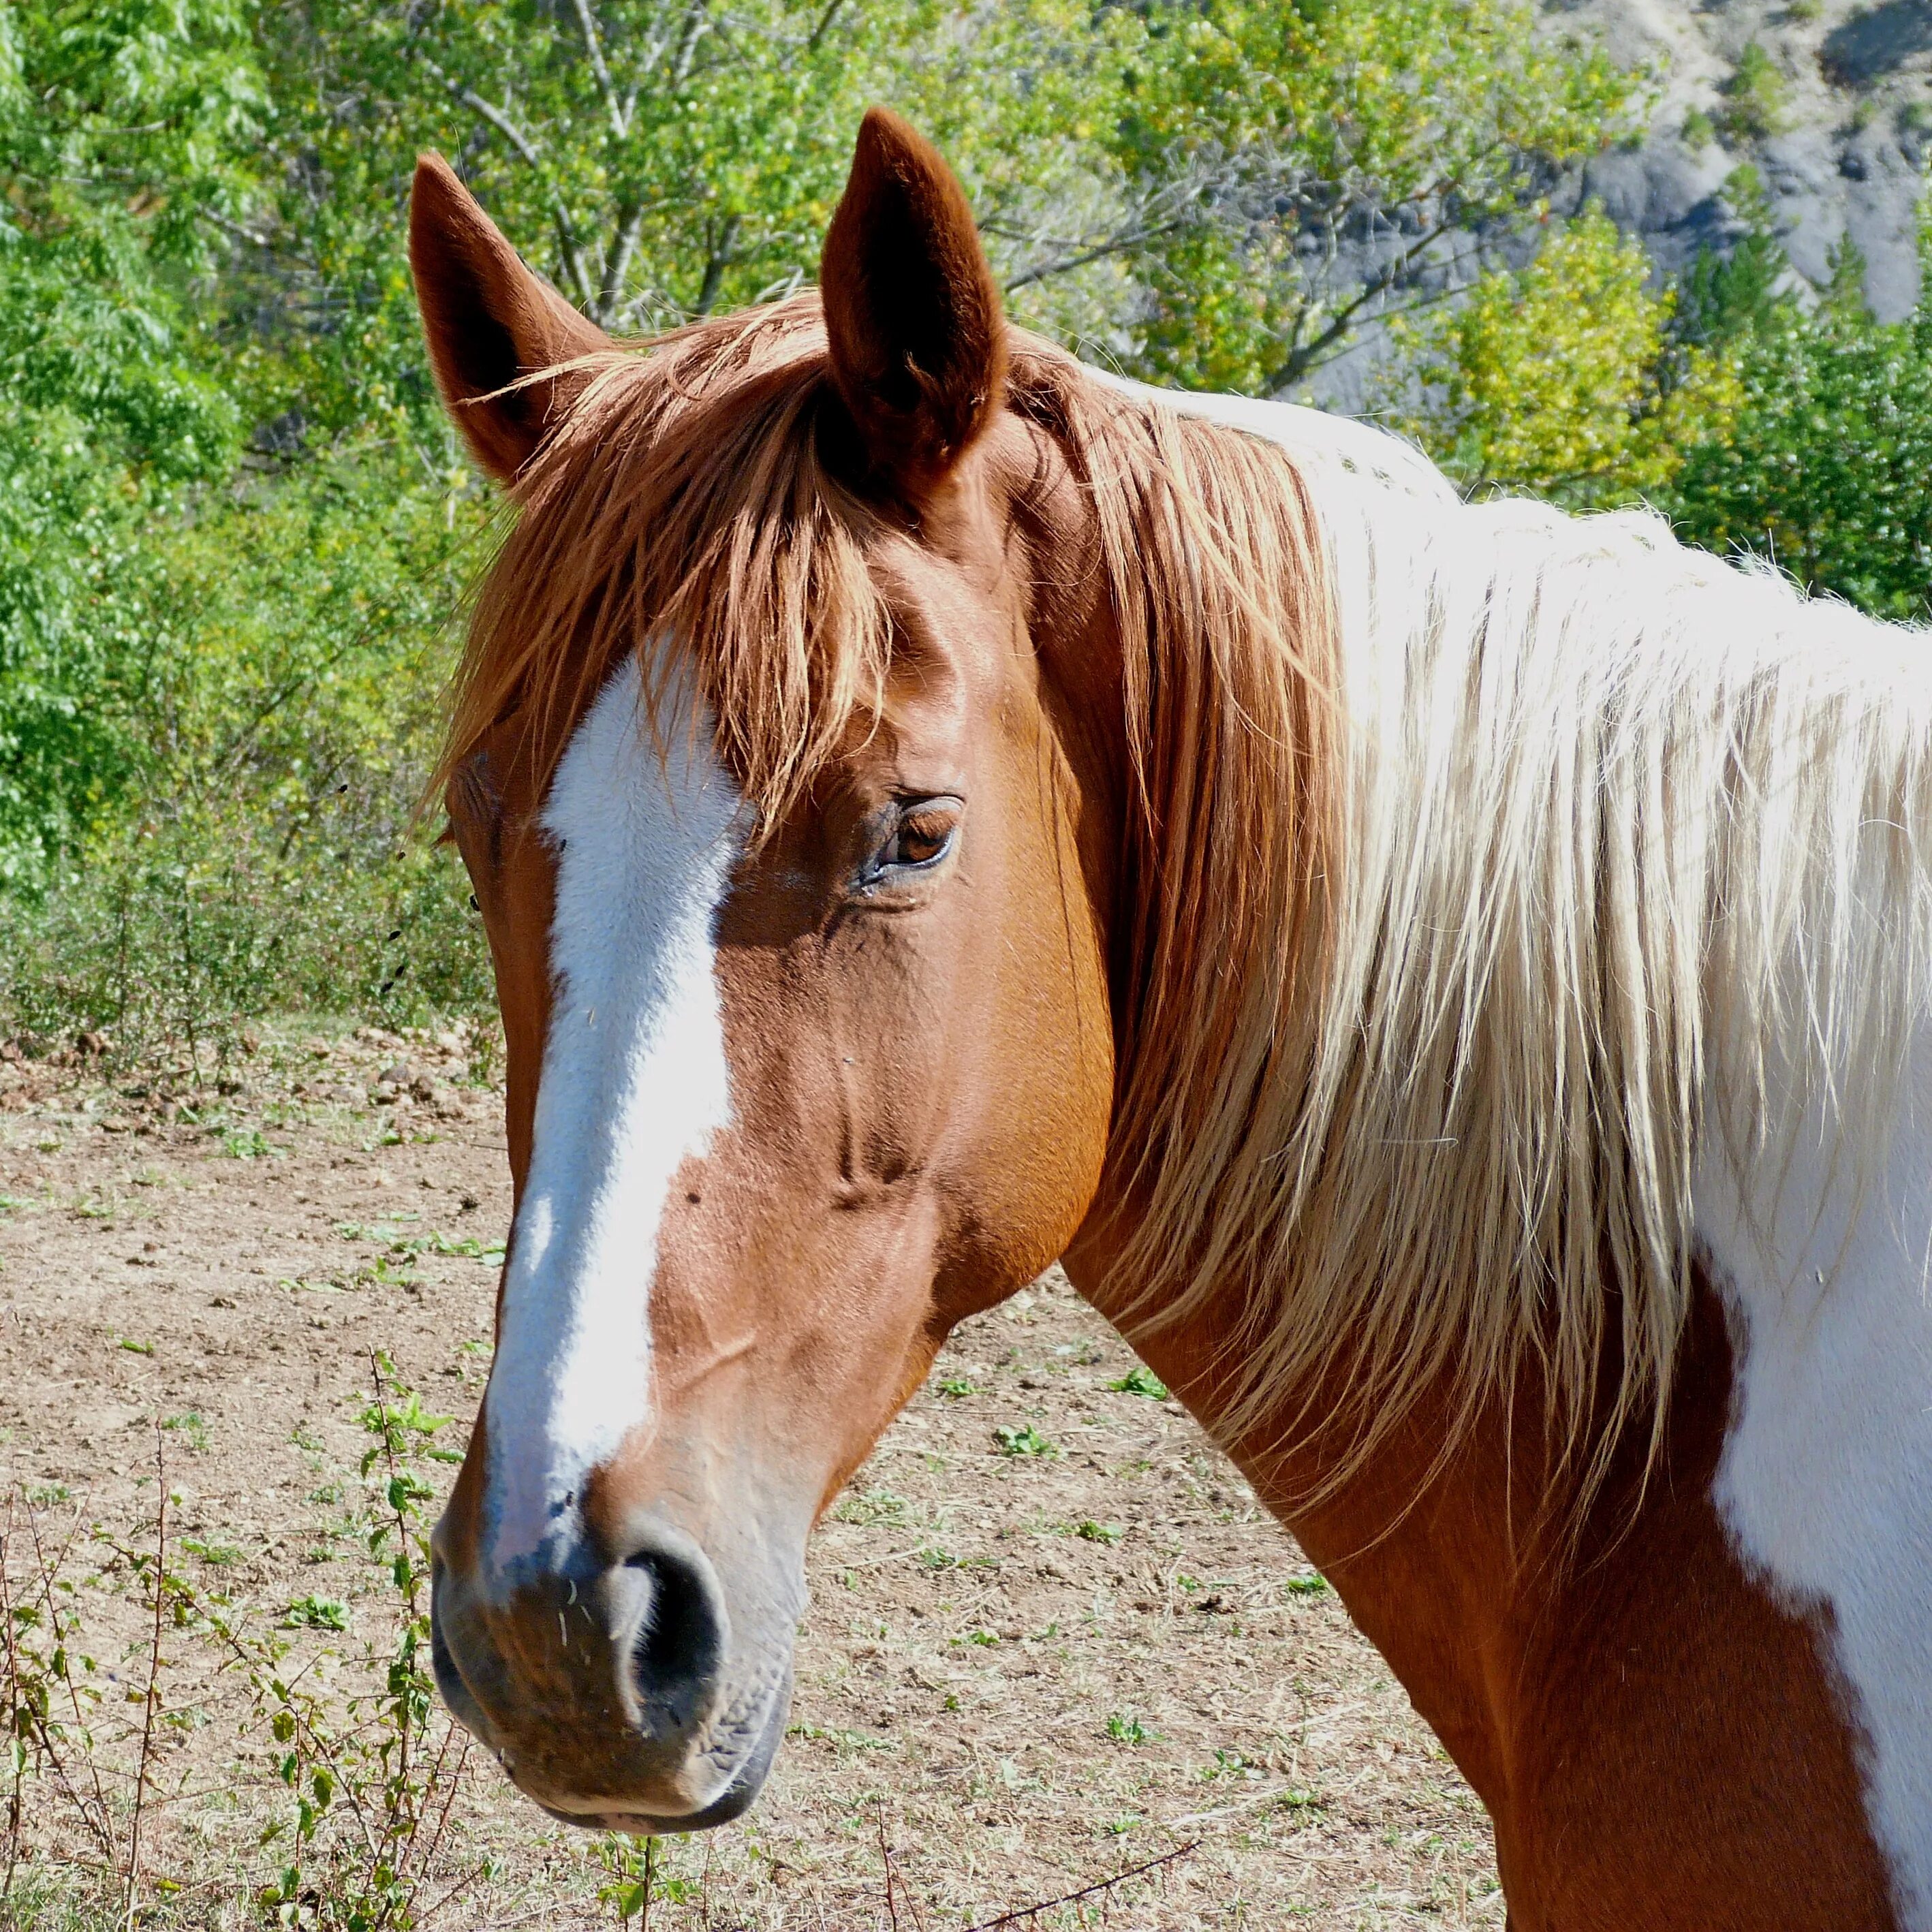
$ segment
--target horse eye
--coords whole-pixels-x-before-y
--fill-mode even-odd
[[[874,859],[872,869],[875,876],[896,868],[909,869],[930,866],[944,857],[952,843],[959,822],[959,806],[955,800],[923,800],[906,807]]]

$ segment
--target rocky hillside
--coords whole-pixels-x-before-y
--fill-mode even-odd
[[[1722,243],[1733,221],[1718,191],[1740,163],[1755,164],[1795,267],[1814,281],[1826,278],[1832,248],[1847,236],[1865,257],[1868,297],[1881,316],[1894,317],[1910,309],[1918,286],[1915,219],[1932,141],[1932,0],[1717,0],[1701,7],[1664,0],[1550,0],[1550,26],[1595,32],[1621,64],[1646,67],[1656,76],[1656,100],[1647,140],[1592,162],[1574,190],[1576,200],[1598,196],[1620,225],[1642,234],[1663,270],[1679,269],[1706,243]]]

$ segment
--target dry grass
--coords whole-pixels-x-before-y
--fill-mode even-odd
[[[764,1800],[744,1825],[658,1848],[648,1924],[655,1928],[1113,1927],[1500,1925],[1488,1829],[1477,1803],[1333,1598],[1186,1416],[1126,1382],[1134,1358],[1094,1315],[1052,1277],[962,1331],[818,1537],[791,1738]],[[16,1594],[34,1575],[28,1516],[58,1563],[97,1669],[88,1720],[116,1865],[46,1780],[33,1788],[2,1925],[86,1928],[128,1923],[125,1860],[143,1731],[148,1762],[134,1922],[146,1926],[274,1924],[259,1894],[286,1863],[294,1810],[262,1691],[185,1610],[153,1646],[156,1444],[165,1460],[169,1568],[200,1599],[230,1598],[238,1630],[292,1647],[280,1670],[345,1737],[377,1723],[367,1703],[398,1627],[395,1588],[359,1540],[373,1505],[358,1468],[371,1347],[385,1348],[458,1442],[487,1371],[489,1312],[508,1200],[496,1109],[466,1040],[320,1040],[267,1042],[226,1096],[152,1075],[134,1095],[69,1070],[0,1066],[0,1478],[16,1498],[8,1570]],[[452,1748],[434,1790],[449,1810],[413,1904],[425,1928],[610,1924],[641,1904],[638,1851],[549,1825],[483,1760]],[[321,1880],[280,1913],[286,1923],[349,1922]],[[302,1599],[340,1603],[347,1628],[276,1628]],[[417,1096],[373,1102],[376,1076],[400,1061]],[[1001,1916],[1100,1885],[1030,1919]]]

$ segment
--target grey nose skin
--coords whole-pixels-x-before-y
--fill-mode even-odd
[[[712,1564],[692,1538],[662,1521],[646,1518],[628,1524],[620,1550],[596,1550],[580,1544],[486,1588],[458,1575],[438,1556],[434,1574],[432,1658],[440,1688],[452,1714],[495,1752],[519,1785],[558,1814],[585,1823],[616,1811],[661,1817],[672,1828],[688,1828],[721,1809],[716,1760],[708,1762],[704,1740],[724,1696],[731,1631],[722,1591]]]

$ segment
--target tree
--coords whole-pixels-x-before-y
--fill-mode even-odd
[[[334,367],[322,413],[339,417],[422,389],[397,248],[409,164],[422,146],[446,152],[556,286],[605,326],[644,329],[778,293],[809,278],[864,105],[889,100],[930,132],[962,172],[1018,317],[1158,378],[1276,392],[1298,382],[1379,309],[1417,296],[1453,248],[1521,218],[1548,170],[1596,146],[1622,124],[1631,88],[1600,54],[1553,46],[1533,31],[1528,0],[1297,0],[1291,4],[1151,0],[1137,8],[1024,0],[976,8],[928,0],[284,0],[261,16],[284,183],[261,262],[287,276],[289,342]]]
[[[5,198],[0,201],[0,370],[9,405],[0,418],[0,889],[43,885],[55,856],[134,781],[149,652],[135,613],[149,560],[143,542],[196,484],[229,475],[237,451],[238,411],[197,355],[193,294],[217,259],[200,212],[233,206],[246,184],[232,160],[253,130],[261,104],[244,18],[228,0],[118,0],[118,4],[0,8],[0,153],[5,156]]]
[[[1465,278],[1464,267],[1535,214],[1552,172],[1632,128],[1637,90],[1596,48],[1552,41],[1523,0],[1210,0],[1150,16],[1130,86],[1130,110],[1108,141],[1141,206],[1192,190],[1139,264],[1150,298],[1134,332],[1136,358],[1149,373],[1178,382],[1276,394],[1288,391],[1348,345],[1370,319],[1434,302]]]
[[[1831,286],[1814,302],[1792,288],[1767,299],[1763,260],[1745,276],[1707,268],[1692,286],[1702,298],[1690,316],[1693,328],[1724,344],[1736,366],[1738,395],[1732,419],[1693,441],[1661,502],[1686,538],[1721,552],[1751,553],[1774,562],[1809,587],[1838,595],[1879,616],[1920,620],[1932,613],[1932,281],[1904,322],[1877,322],[1862,299],[1862,265],[1850,250],[1840,251]],[[1755,253],[1783,267],[1781,251],[1760,231]]]
[[[471,470],[431,392],[403,253],[408,180],[419,148],[448,154],[544,273],[607,326],[638,332],[791,289],[812,276],[863,106],[890,100],[934,136],[963,173],[1017,318],[1117,364],[1166,380],[1270,391],[1294,385],[1379,310],[1432,298],[1450,252],[1476,249],[1522,218],[1543,172],[1618,127],[1630,90],[1600,57],[1532,37],[1529,0],[0,0],[0,357],[11,406],[0,424],[0,986],[16,1024],[80,1018],[186,1034],[278,1000],[409,1011],[484,997],[488,964],[455,868],[410,835],[412,803],[432,756],[452,613],[488,549],[495,496]]]
[[[1413,326],[1396,326],[1406,364],[1390,418],[1468,485],[1526,491],[1576,507],[1634,500],[1663,489],[1684,462],[1686,446],[1714,434],[1738,405],[1741,391],[1730,358],[1718,347],[1685,344],[1676,333],[1676,294],[1648,287],[1649,267],[1640,242],[1623,238],[1598,206],[1552,232],[1526,269],[1485,275],[1458,308]]]

